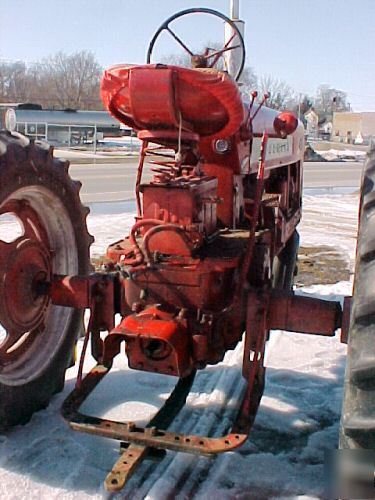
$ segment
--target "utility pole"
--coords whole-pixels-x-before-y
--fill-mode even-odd
[[[298,109],[298,118],[300,121],[301,115],[301,105],[302,93],[299,93]]]

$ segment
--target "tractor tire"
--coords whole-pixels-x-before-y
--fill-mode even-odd
[[[273,289],[282,290],[292,290],[294,279],[298,254],[299,242],[299,233],[295,230],[291,237],[290,237],[282,251],[274,258],[273,265]]]
[[[20,222],[22,236],[34,241],[34,247],[45,243],[50,260],[50,270],[51,274],[87,275],[90,271],[89,249],[93,239],[87,231],[86,220],[89,210],[81,205],[79,194],[81,184],[71,179],[68,173],[69,162],[53,158],[53,150],[48,144],[41,141],[32,141],[15,132],[0,131],[0,216],[16,217]],[[6,429],[12,426],[28,422],[33,413],[47,406],[52,396],[63,389],[66,369],[71,362],[78,334],[82,328],[83,311],[50,304],[47,292],[40,325],[26,333],[8,349],[2,347],[12,335],[4,326],[6,319],[4,302],[9,291],[15,298],[20,292],[9,282],[7,289],[3,287],[0,299],[0,308],[3,312],[3,321],[0,316],[0,399],[0,429]],[[8,270],[13,265],[5,251],[7,243],[0,240],[0,264],[1,274],[0,279],[4,283]],[[24,311],[15,312],[22,323]],[[27,262],[20,257],[20,266],[27,268]],[[12,304],[9,295],[7,305]]]
[[[348,349],[344,388],[344,396],[340,429],[340,449],[360,449],[375,450],[375,149],[368,155],[364,169],[360,206],[360,212],[356,259],[356,264],[348,342]]]

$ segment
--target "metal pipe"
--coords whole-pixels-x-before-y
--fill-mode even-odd
[[[231,0],[230,3],[230,18],[233,20],[238,20],[239,18],[239,0]]]
[[[164,231],[172,231],[180,235],[186,246],[189,251],[193,250],[191,249],[191,243],[188,238],[186,232],[183,227],[179,226],[180,225],[170,223],[166,224],[161,224],[154,226],[147,230],[143,238],[143,249],[145,257],[147,263],[151,263],[153,259],[152,260],[152,255],[149,249],[149,241],[153,235],[159,232]]]
[[[224,53],[224,57],[227,69],[230,74],[235,74],[239,67],[240,63],[240,59],[241,53],[240,49],[234,49],[228,51]],[[230,5],[230,17],[235,23],[242,36],[244,37],[244,21],[239,19],[239,0],[231,0]],[[224,23],[224,43],[229,45],[229,47],[233,46],[238,45],[238,38],[234,37],[233,39],[234,31],[228,23]]]
[[[141,219],[135,223],[131,229],[129,237],[129,241],[132,247],[135,257],[133,258],[128,258],[121,260],[122,264],[129,265],[134,265],[141,264],[144,260],[144,255],[136,239],[136,234],[137,230],[146,225],[158,226],[164,222],[158,219]]]
[[[95,123],[94,128],[94,135],[93,144],[94,148],[93,149],[94,155],[96,155],[97,149],[97,126]]]
[[[141,217],[142,213],[142,207],[140,195],[140,187],[142,178],[144,162],[145,160],[146,153],[148,146],[148,141],[143,141],[139,158],[139,162],[137,172],[136,184],[135,189],[136,196],[137,212],[138,217]]]

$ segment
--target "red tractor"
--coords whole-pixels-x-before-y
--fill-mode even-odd
[[[76,387],[63,404],[62,413],[73,429],[122,441],[122,454],[105,481],[109,490],[119,490],[139,463],[155,450],[170,450],[209,455],[232,450],[246,441],[257,412],[265,383],[264,348],[271,329],[332,336],[341,327],[345,338],[349,315],[348,300],[343,310],[339,303],[294,295],[292,289],[298,246],[297,226],[301,216],[304,128],[292,113],[273,111],[265,106],[267,95],[258,100],[256,92],[244,99],[236,82],[244,66],[245,50],[241,33],[236,22],[211,9],[190,9],[174,15],[161,26],[150,43],[146,65],[118,65],[105,71],[101,87],[103,102],[113,116],[134,129],[142,142],[135,191],[138,211],[130,235],[108,247],[106,271],[94,273],[90,265],[89,250],[92,239],[86,228],[87,211],[79,201],[80,183],[70,180],[67,163],[54,158],[50,146],[7,131],[0,132],[0,213],[16,216],[23,226],[23,233],[7,241],[0,241],[0,344],[0,426],[4,428],[28,421],[34,412],[48,405],[50,398],[64,387],[65,370],[71,363],[85,308],[91,311],[86,331]],[[227,350],[234,348],[243,339],[243,373],[247,386],[232,427],[224,437],[216,438],[170,432],[167,428],[184,404],[196,372],[222,360]],[[144,429],[131,422],[117,422],[80,414],[79,407],[108,372],[123,343],[130,368],[179,378],[171,396]],[[231,34],[222,48],[194,54],[170,27],[172,21],[188,14],[214,15],[229,26]],[[190,55],[192,68],[150,63],[154,44],[163,31],[167,31]],[[343,420],[343,441],[346,446],[365,446],[364,439],[374,443],[374,421],[354,417],[361,403],[355,403]],[[241,56],[235,72],[216,68],[225,53],[236,50]],[[83,360],[89,340],[97,365],[82,378]],[[371,365],[352,369],[361,384],[375,364]],[[144,163],[151,163],[154,176],[150,182],[141,182]],[[355,382],[348,367],[348,392]],[[351,342],[355,344],[363,333],[356,331]],[[362,209],[374,204],[371,194]],[[362,319],[367,310],[361,294]],[[121,322],[115,323],[115,314],[121,314]],[[351,402],[361,396],[359,388]],[[366,254],[372,260],[371,248]]]

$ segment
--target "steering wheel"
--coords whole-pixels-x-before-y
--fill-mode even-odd
[[[226,52],[235,49],[240,48],[241,52],[241,62],[236,74],[231,76],[237,81],[242,73],[245,61],[245,46],[243,38],[235,22],[220,12],[207,8],[192,8],[178,12],[167,19],[158,29],[155,33],[149,45],[147,53],[147,64],[150,64],[153,48],[159,36],[165,29],[174,39],[190,56],[193,67],[213,68],[220,58]],[[210,52],[208,47],[203,54],[195,54],[176,34],[169,26],[171,22],[184,16],[197,13],[200,14],[208,14],[219,18],[230,25],[233,31],[233,34],[221,49]],[[238,45],[231,45],[232,41],[237,37],[238,41]]]

